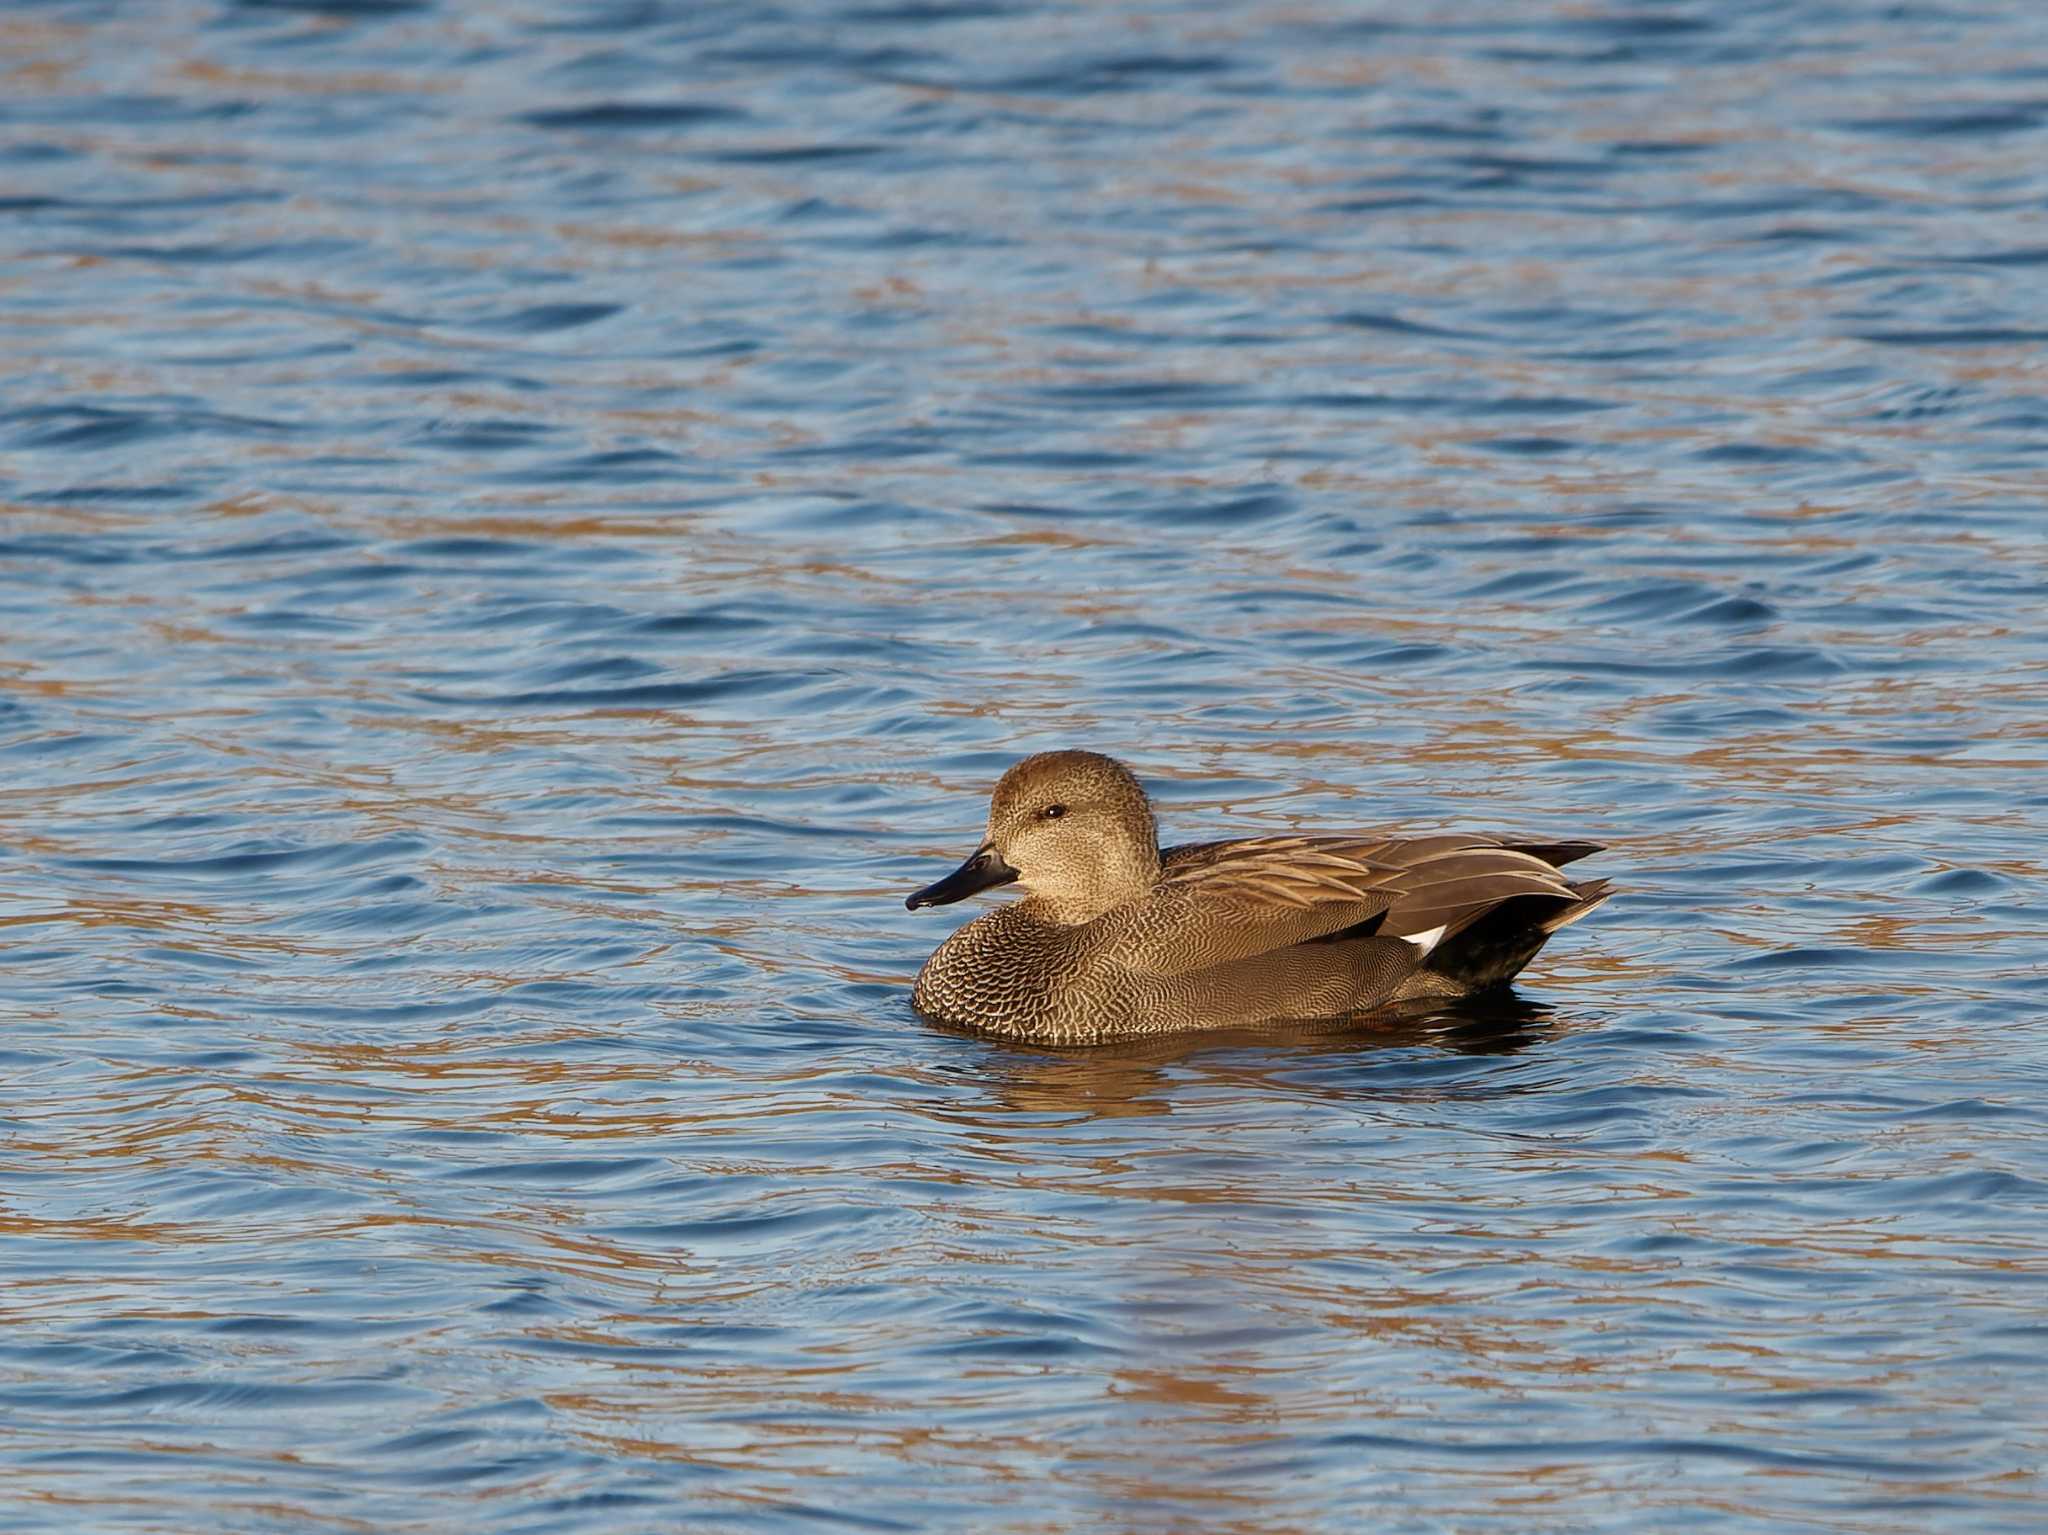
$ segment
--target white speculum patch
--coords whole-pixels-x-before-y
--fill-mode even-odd
[[[1400,935],[1403,940],[1416,948],[1418,958],[1426,957],[1436,946],[1444,934],[1447,923],[1423,932],[1409,935]]]

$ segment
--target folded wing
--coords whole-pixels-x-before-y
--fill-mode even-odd
[[[1178,976],[1320,939],[1369,934],[1414,939],[1425,954],[1507,902],[1534,896],[1539,912],[1554,902],[1560,910],[1581,900],[1579,892],[1558,873],[1548,854],[1562,862],[1592,849],[1585,844],[1515,847],[1491,837],[1450,834],[1408,839],[1382,839],[1365,836],[1281,836],[1187,845],[1163,853],[1164,876],[1147,899],[1106,915],[1104,941],[1119,962],[1143,973]]]
[[[1192,845],[1169,850],[1163,857],[1165,875],[1147,898],[1100,919],[1113,928],[1104,938],[1119,961],[1134,969],[1160,975],[1185,974],[1336,934],[1379,919],[1392,906],[1396,893],[1380,886],[1399,870],[1373,861],[1368,852],[1382,842],[1345,836],[1276,836]]]

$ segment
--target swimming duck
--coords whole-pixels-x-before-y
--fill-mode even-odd
[[[1130,769],[1106,755],[1067,749],[1027,757],[1005,773],[993,792],[984,841],[955,872],[907,897],[909,909],[946,904],[1013,882],[1025,896],[960,927],[934,952],[917,977],[912,1004],[934,1020],[1027,1042],[1066,1045],[1261,1022],[1339,1018],[1406,1001],[1459,997],[1512,979],[1555,932],[1593,910],[1611,894],[1608,881],[1569,882],[1557,868],[1601,849],[1591,842],[1523,843],[1467,834],[1384,837],[1371,834],[1274,835],[1159,848],[1152,805]]]

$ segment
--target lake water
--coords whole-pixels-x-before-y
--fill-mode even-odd
[[[1270,1531],[2036,1531],[2048,1524],[2048,914],[2048,7],[1980,4],[1127,4],[52,0],[0,18],[0,1523],[10,1532]],[[1600,839],[1618,898],[1553,943],[1511,997],[1381,1026],[1050,1053],[939,1032],[908,1009],[915,968],[967,908],[907,914],[901,899],[969,851],[1001,768],[1056,744],[1125,755],[1156,790],[1169,836],[1393,825]]]

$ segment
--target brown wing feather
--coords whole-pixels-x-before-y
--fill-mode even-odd
[[[1569,841],[1549,843],[1524,843],[1501,838],[1497,840],[1514,851],[1532,855],[1556,868],[1605,850],[1604,845],[1587,841]]]
[[[1351,928],[1386,911],[1394,896],[1378,887],[1401,871],[1372,857],[1384,843],[1343,836],[1279,836],[1176,848],[1165,855],[1166,874],[1145,899],[1104,916],[1104,941],[1122,964],[1150,974],[1185,974],[1303,943]]]
[[[1184,845],[1163,853],[1164,876],[1147,899],[1101,919],[1115,925],[1114,950],[1123,964],[1152,974],[1183,974],[1338,935],[1368,923],[1386,937],[1409,937],[1444,928],[1443,939],[1455,935],[1507,901],[1531,896],[1569,908],[1581,898],[1546,855],[1576,856],[1580,844],[1509,846],[1495,838],[1465,834],[1440,834],[1406,839],[1377,839],[1367,836],[1277,836]]]
[[[1486,839],[1462,839],[1462,846],[1445,847],[1434,837],[1426,848],[1414,843],[1395,844],[1383,853],[1385,860],[1403,866],[1389,886],[1398,893],[1380,930],[1392,936],[1409,936],[1443,926],[1450,937],[1505,901],[1532,896],[1572,905],[1579,898],[1573,887],[1542,857]]]

